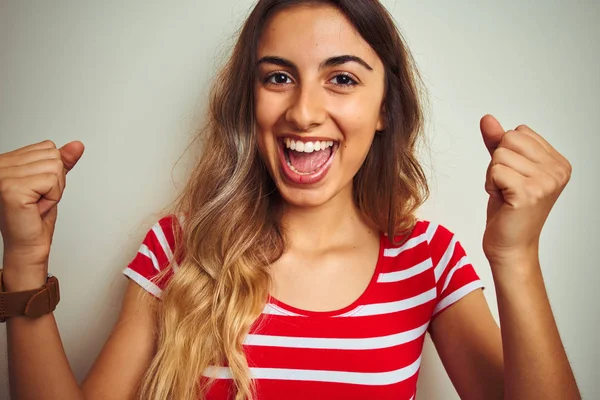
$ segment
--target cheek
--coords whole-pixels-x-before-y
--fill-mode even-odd
[[[261,131],[271,131],[273,127],[276,123],[281,113],[279,109],[281,106],[281,100],[259,88],[256,89],[255,104],[255,116],[258,126]]]
[[[271,169],[277,158],[277,145],[273,138],[272,133],[279,118],[279,113],[277,109],[277,101],[274,101],[273,97],[257,88],[255,98],[255,117],[257,133],[257,141],[258,149],[265,164]]]
[[[333,107],[330,107],[331,114],[338,122],[346,127],[350,127],[354,130],[359,130],[364,132],[371,131],[375,131],[379,120],[382,101],[382,93],[383,89],[378,87],[372,87],[367,90],[363,90],[359,93],[348,97],[344,96],[335,99]]]
[[[364,144],[368,146],[372,140],[376,129],[379,118],[379,109],[373,99],[367,99],[363,98],[351,101],[341,102],[337,106],[332,108],[332,117],[342,132],[345,141],[349,144],[357,145]]]
[[[261,153],[264,158],[266,148],[265,137],[272,129],[273,123],[272,110],[268,106],[265,97],[259,92],[261,91],[257,89],[255,99],[255,119],[256,123],[257,133],[258,146]]]
[[[340,161],[343,165],[343,169],[348,173],[355,174],[363,163],[371,147],[379,117],[379,108],[375,106],[377,99],[369,99],[362,97],[352,101],[341,102],[338,106],[333,108],[332,117],[340,130],[344,138],[343,148],[340,154]]]

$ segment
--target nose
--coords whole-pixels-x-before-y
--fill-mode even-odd
[[[304,86],[298,89],[293,98],[292,102],[285,115],[286,120],[294,125],[298,131],[308,131],[323,124],[326,118],[326,111],[324,105],[323,93],[321,88]]]

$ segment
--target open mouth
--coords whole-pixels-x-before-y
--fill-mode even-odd
[[[278,141],[281,162],[283,171],[287,178],[295,183],[304,184],[310,184],[315,183],[321,180],[325,177],[333,162],[336,152],[339,147],[339,142],[331,140],[307,141],[302,141],[289,138],[283,138]]]

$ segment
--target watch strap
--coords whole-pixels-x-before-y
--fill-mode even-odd
[[[60,300],[60,296],[58,279],[53,276],[49,276],[45,285],[39,288],[31,290],[15,292],[5,292],[2,283],[2,271],[0,268],[0,322],[4,322],[7,318],[21,316],[36,318],[54,311]]]

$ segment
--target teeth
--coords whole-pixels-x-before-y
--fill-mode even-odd
[[[287,163],[291,170],[300,175],[309,175],[312,173],[310,172],[303,172],[299,171],[289,162]]]
[[[321,151],[333,146],[334,141],[326,141],[304,142],[287,138],[283,140],[286,148],[300,152],[311,153],[315,151]]]

